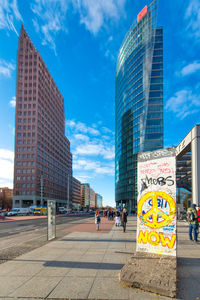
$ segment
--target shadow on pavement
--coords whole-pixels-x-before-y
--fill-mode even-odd
[[[188,300],[195,299],[199,299],[200,295],[200,278],[198,277],[200,265],[200,259],[198,258],[178,258],[177,261],[177,275],[178,279],[177,288],[177,298],[180,299]]]
[[[61,239],[57,242],[61,241],[61,242],[65,241],[69,242],[67,241],[74,242],[116,242],[121,243],[119,242],[129,243],[133,243],[137,241],[135,239],[131,240],[121,240],[123,239],[117,240],[101,239],[67,239],[63,238],[65,239]]]
[[[78,262],[68,261],[48,261],[44,263],[45,268],[46,267],[50,267],[69,268],[74,268],[89,269],[108,270],[119,270],[125,265],[123,264],[106,263],[96,262],[82,262],[76,261]]]
[[[124,265],[125,264],[112,263],[94,262],[90,262],[70,261],[57,261],[53,260],[49,261],[41,260],[15,259],[11,260],[13,261],[20,262],[27,262],[25,263],[32,262],[36,263],[40,262],[44,262],[43,266],[46,267],[65,268],[76,268],[89,269],[108,270],[120,270]]]

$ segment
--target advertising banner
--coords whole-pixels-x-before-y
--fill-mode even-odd
[[[163,149],[150,152],[138,153],[138,165],[137,169],[138,173],[138,191],[137,214],[137,251],[159,254],[176,256],[176,156],[174,148],[170,148],[166,149]]]

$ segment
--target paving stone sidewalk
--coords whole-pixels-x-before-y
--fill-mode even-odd
[[[107,230],[112,227],[113,223],[108,226],[108,222],[105,218],[102,223],[106,224],[106,229],[101,231],[97,232],[93,230],[95,225],[88,224],[90,229],[83,231],[77,228],[62,239],[53,241],[42,247],[34,250],[13,260],[0,265],[0,299],[91,299],[118,299],[149,300],[154,299],[165,300],[169,298],[121,286],[118,280],[118,273],[127,260],[135,250],[136,222],[136,217],[129,217],[127,227],[127,232],[123,233],[121,227],[113,227],[111,231]],[[178,252],[181,259],[179,270],[179,295],[178,299],[190,300],[195,299],[200,295],[200,245],[191,244],[187,239],[187,228],[185,224],[181,222],[179,232],[179,243]]]

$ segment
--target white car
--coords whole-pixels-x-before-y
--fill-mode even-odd
[[[20,210],[19,208],[13,208],[12,210],[8,212],[7,216],[14,216],[18,215],[18,214]]]
[[[30,211],[29,208],[13,208],[9,213],[8,211],[8,216],[25,215],[29,215]]]

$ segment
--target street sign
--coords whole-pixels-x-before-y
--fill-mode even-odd
[[[48,209],[48,223],[47,236],[47,240],[51,240],[55,238],[56,236],[56,200],[49,200],[47,201]]]

